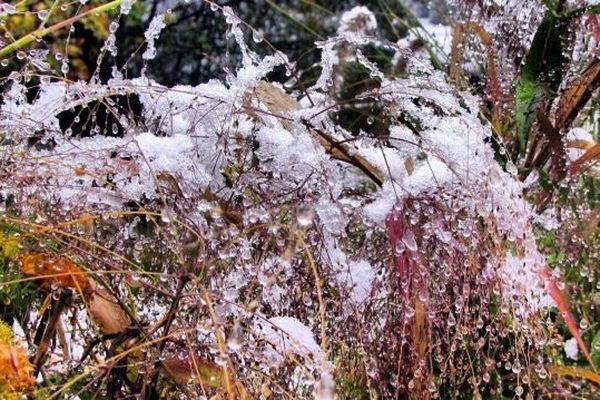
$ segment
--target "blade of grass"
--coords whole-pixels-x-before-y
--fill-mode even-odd
[[[305,24],[303,22],[296,18],[286,10],[279,5],[277,5],[274,1],[270,0],[266,0],[267,4],[268,4],[276,10],[288,18],[303,29],[310,33],[320,40],[324,40],[323,36],[318,33]]]
[[[585,69],[583,73],[573,80],[561,94],[558,105],[555,126],[559,130],[569,125],[588,101],[596,87],[600,84],[600,60],[595,60]]]
[[[549,293],[556,304],[570,332],[576,340],[580,349],[584,354],[587,360],[594,371],[597,372],[597,371],[590,353],[580,333],[575,319],[569,309],[568,305],[561,292],[549,268],[545,267],[543,271],[543,274],[547,282]]]
[[[588,163],[595,161],[600,157],[600,141],[590,148],[579,158],[572,163],[569,168],[569,173],[571,176],[576,174],[582,170]]]
[[[563,51],[565,46],[564,40],[568,35],[568,21],[556,17],[556,10],[548,9],[535,34],[523,67],[517,79],[515,99],[515,115],[520,155],[524,155],[528,146],[529,133],[537,115],[537,111],[542,105],[553,99],[563,77],[566,58]]]
[[[47,28],[42,28],[30,33],[10,44],[5,46],[0,49],[0,58],[4,58],[13,53],[13,52],[26,46],[37,39],[59,30],[93,14],[97,14],[109,11],[119,6],[124,0],[114,0],[109,3],[99,6],[72,17],[64,20]]]

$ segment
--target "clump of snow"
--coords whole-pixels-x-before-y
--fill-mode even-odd
[[[269,319],[267,323],[261,321],[259,325],[256,329],[261,332],[263,338],[273,346],[280,354],[284,355],[288,352],[308,357],[311,359],[321,361],[323,356],[321,348],[317,343],[310,328],[295,318],[285,316],[283,317],[274,317]]]
[[[377,28],[377,21],[374,14],[365,6],[357,6],[342,14],[340,21],[340,25],[338,28],[338,34],[349,32],[368,33],[375,31]]]
[[[125,15],[129,14],[130,11],[135,1],[136,0],[123,0],[123,1],[121,4],[120,9],[121,13]]]
[[[565,355],[569,358],[573,360],[578,360],[579,356],[578,346],[576,338],[572,338],[565,341],[564,345],[564,349]]]
[[[361,304],[367,299],[372,289],[372,286],[376,276],[375,272],[370,263],[364,260],[357,261],[351,261],[349,264],[348,277],[352,285],[350,296],[350,301],[355,304]]]

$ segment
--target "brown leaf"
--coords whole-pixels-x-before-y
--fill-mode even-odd
[[[404,162],[404,165],[407,172],[409,176],[413,174],[415,168],[414,163],[414,161],[412,157],[407,157]]]
[[[558,130],[553,125],[540,106],[538,110],[537,117],[539,123],[540,129],[544,134],[548,141],[548,146],[552,161],[553,177],[557,180],[562,179],[566,173],[566,168],[565,161],[566,157],[565,152],[565,145]]]
[[[61,290],[59,296],[58,300],[52,300],[52,307],[48,307],[45,313],[49,313],[49,317],[47,323],[41,323],[38,327],[38,332],[42,336],[35,335],[34,343],[38,345],[36,353],[33,362],[36,368],[39,369],[45,361],[47,354],[59,325],[60,325],[60,316],[67,305],[71,302],[72,294],[71,290]]]
[[[600,141],[586,151],[581,157],[571,163],[569,170],[570,175],[573,175],[579,172],[589,163],[597,160],[600,156]]]
[[[600,82],[600,60],[595,60],[589,65],[587,69],[570,84],[562,93],[559,100],[555,125],[558,130],[562,130],[570,124],[590,98],[594,89]]]
[[[180,385],[195,383],[217,388],[223,386],[223,376],[224,372],[223,368],[214,363],[210,362],[199,356],[181,358],[171,358],[167,359],[161,363],[162,370],[177,384]]]
[[[123,332],[131,323],[129,316],[121,307],[111,294],[102,289],[96,289],[89,299],[87,303],[88,312],[93,322],[96,323],[103,334],[115,334]]]

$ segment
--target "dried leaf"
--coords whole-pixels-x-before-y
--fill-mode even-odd
[[[595,161],[600,157],[600,141],[590,148],[579,158],[571,163],[569,167],[569,174],[574,175],[581,171],[588,163]]]
[[[558,105],[555,124],[558,131],[568,126],[591,97],[592,93],[600,82],[600,60],[594,60],[586,69],[586,70],[573,81],[567,87],[561,94]]]
[[[404,162],[405,170],[406,168],[407,173],[409,176],[413,174],[415,168],[414,163],[414,161],[412,157],[407,157]]]
[[[199,356],[182,358],[173,358],[167,359],[160,364],[163,370],[177,385],[183,385],[193,383],[200,384],[212,387],[223,387],[223,378],[224,372],[223,368],[214,363],[210,362]]]
[[[129,315],[125,312],[111,294],[102,289],[96,289],[88,301],[87,306],[88,312],[93,322],[97,324],[103,334],[117,334],[123,332],[131,323]]]
[[[551,122],[541,108],[538,111],[537,117],[541,132],[543,132],[547,139],[552,161],[553,177],[557,180],[562,179],[566,174],[566,168],[565,161],[566,157],[565,150],[565,145],[558,130]]]
[[[34,343],[37,344],[37,350],[33,362],[37,369],[43,365],[58,327],[60,324],[60,318],[65,307],[70,304],[73,293],[69,290],[60,290],[60,294],[57,300],[52,299],[52,306],[47,308],[38,327]]]
[[[578,378],[586,379],[599,385],[600,385],[600,375],[599,375],[593,371],[583,368],[575,366],[565,366],[553,365],[548,368],[551,373],[564,376],[572,376]]]
[[[21,257],[21,271],[25,274],[41,278],[41,286],[48,287],[57,284],[63,287],[69,287],[84,294],[90,293],[92,289],[90,281],[81,269],[72,261],[66,258],[45,253],[37,253],[35,254],[28,254]]]

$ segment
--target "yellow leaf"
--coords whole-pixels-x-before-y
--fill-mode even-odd
[[[20,239],[17,237],[5,235],[5,234],[0,232],[0,243],[2,255],[7,258],[12,259],[17,255],[19,251],[19,247]]]

